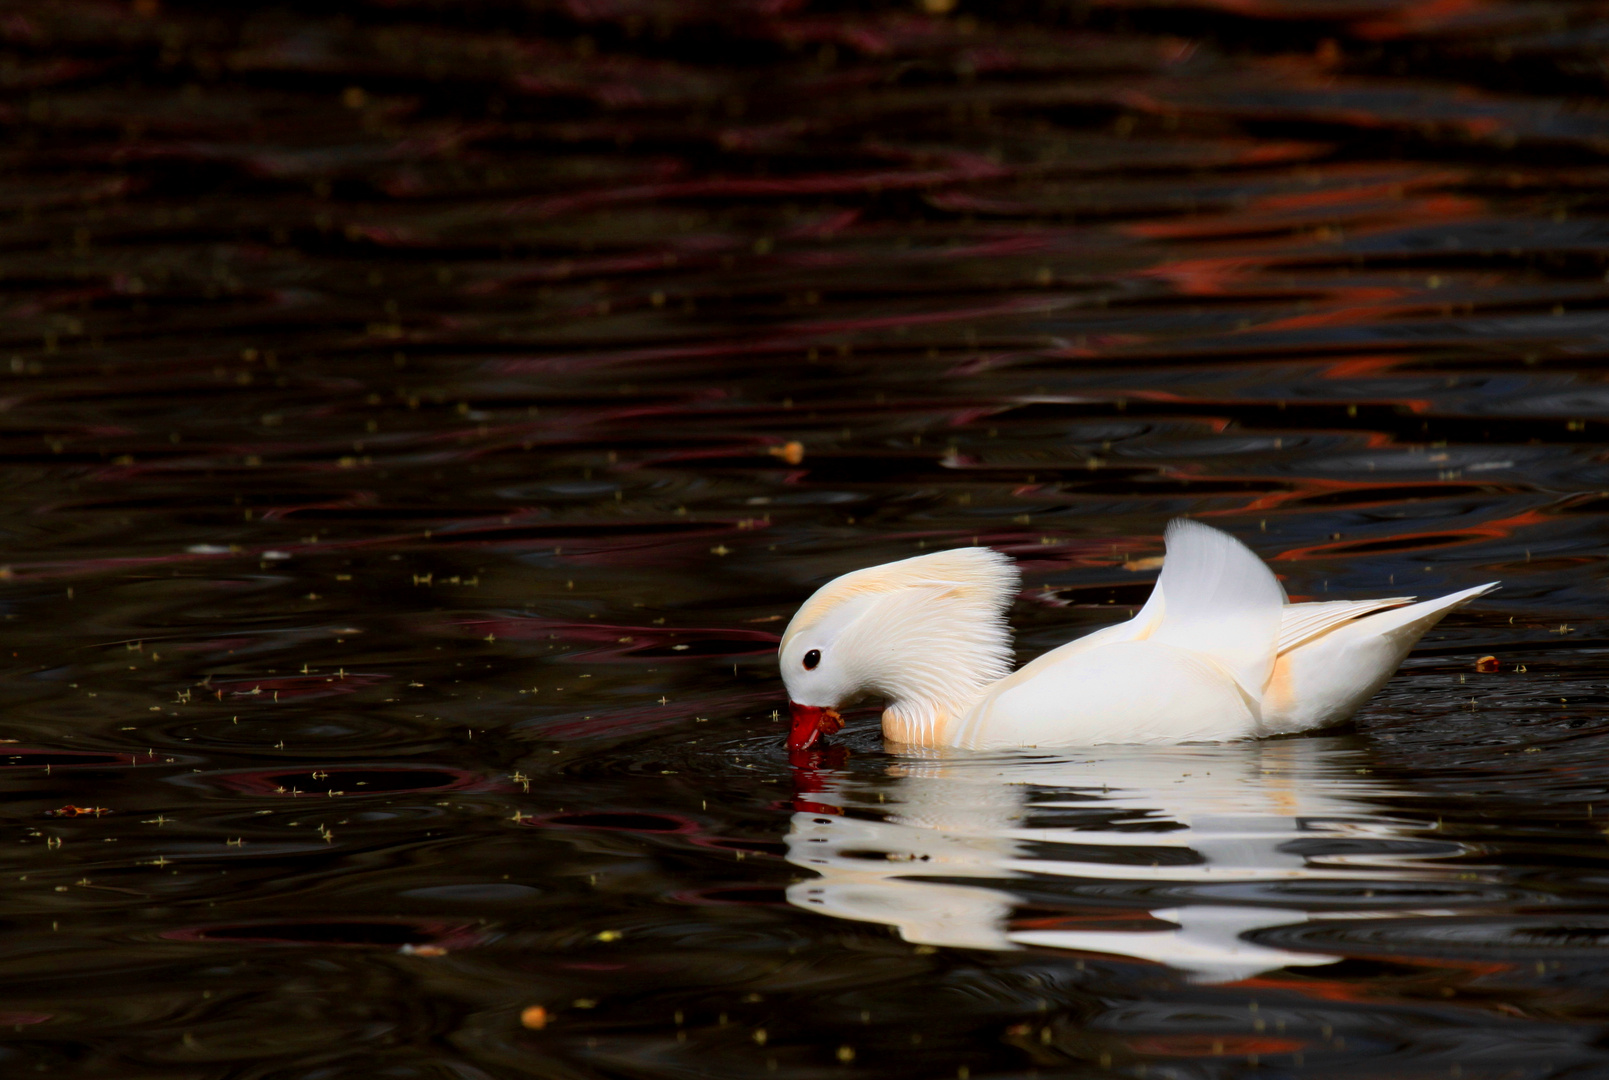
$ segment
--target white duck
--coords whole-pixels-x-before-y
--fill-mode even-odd
[[[842,727],[837,708],[870,693],[884,696],[883,735],[894,744],[979,750],[1126,743],[1219,741],[1304,731],[1343,721],[1386,682],[1418,639],[1451,610],[1497,587],[1494,582],[1410,606],[1410,598],[1289,604],[1278,580],[1248,548],[1226,533],[1180,518],[1167,527],[1165,566],[1148,600],[1133,618],[1066,644],[1011,672],[1011,632],[1004,615],[1016,595],[1019,573],[1010,558],[984,547],[961,548],[854,571],[825,584],[802,605],[784,633],[778,654],[793,716],[788,748],[798,751]]]

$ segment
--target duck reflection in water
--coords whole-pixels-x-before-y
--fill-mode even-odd
[[[1410,795],[1368,774],[1366,756],[1342,738],[1307,738],[1271,742],[1170,747],[1111,747],[1070,757],[975,755],[937,749],[899,756],[880,775],[823,767],[798,767],[799,797],[786,841],[789,861],[820,876],[790,886],[787,899],[798,907],[844,919],[888,924],[911,943],[996,950],[1035,947],[1124,956],[1161,963],[1202,982],[1228,981],[1287,966],[1323,965],[1339,957],[1267,947],[1247,939],[1255,931],[1324,919],[1443,914],[1372,900],[1375,887],[1388,894],[1411,882],[1445,880],[1471,867],[1441,862],[1464,853],[1462,846],[1423,836],[1424,823],[1394,817],[1380,804]]]

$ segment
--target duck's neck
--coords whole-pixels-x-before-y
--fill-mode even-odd
[[[979,598],[949,585],[902,589],[870,601],[838,643],[850,658],[850,675],[857,690],[881,695],[888,703],[883,716],[883,731],[888,740],[915,746],[945,746],[946,735],[989,686],[1010,673],[1012,666],[1011,631],[1001,614],[1007,598],[991,594]]]
[[[897,695],[893,694],[882,715],[882,728],[885,739],[895,743],[916,747],[947,746],[949,731],[980,697],[993,679],[979,678],[974,680],[946,679],[947,685],[926,687],[927,693],[909,691]]]

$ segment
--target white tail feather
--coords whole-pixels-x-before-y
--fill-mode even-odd
[[[1262,705],[1261,735],[1308,730],[1345,720],[1389,679],[1418,639],[1453,609],[1498,587],[1495,582],[1434,599],[1350,619],[1344,619],[1281,653]]]
[[[1283,587],[1259,558],[1232,536],[1185,518],[1171,521],[1166,532],[1167,556],[1157,588],[1166,594],[1163,619],[1149,640],[1206,655],[1226,669],[1249,697],[1259,700],[1274,663],[1285,598]]]
[[[1411,634],[1404,649],[1411,648],[1413,643],[1452,610],[1475,598],[1496,590],[1500,584],[1493,582],[1369,617],[1362,625],[1375,635],[1383,637],[1398,637]]]

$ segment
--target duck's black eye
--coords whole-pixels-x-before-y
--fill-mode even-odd
[[[821,654],[819,650],[813,649],[807,652],[803,659],[803,665],[808,670],[812,670],[817,667],[821,659]]]

